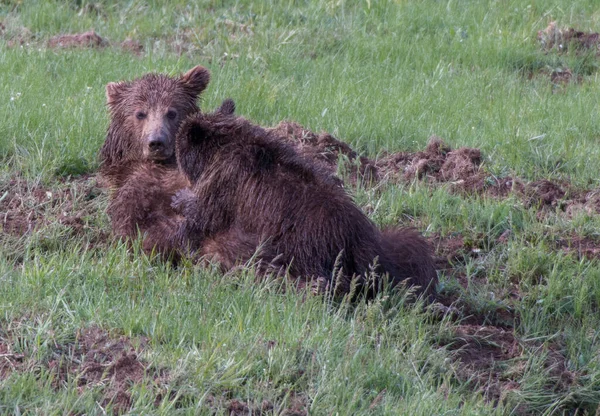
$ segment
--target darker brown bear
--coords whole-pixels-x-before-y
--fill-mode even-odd
[[[352,278],[356,278],[359,284],[373,284],[370,289],[377,289],[379,281],[368,282],[367,277],[372,269],[378,274],[388,273],[393,284],[406,280],[426,291],[433,291],[437,277],[428,245],[421,236],[411,230],[391,230],[383,233],[365,216],[331,174],[315,163],[300,156],[295,149],[279,140],[267,131],[240,117],[221,113],[193,115],[182,127],[176,142],[177,164],[192,184],[191,189],[181,190],[174,199],[173,206],[181,212],[185,218],[178,234],[179,241],[198,249],[209,239],[231,229],[238,229],[249,235],[256,235],[293,277],[322,282],[342,293],[350,290]],[[333,276],[342,277],[334,281]]]

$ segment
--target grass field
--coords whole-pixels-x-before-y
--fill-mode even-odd
[[[274,414],[279,415],[598,414],[600,403],[600,121],[600,45],[544,49],[537,36],[554,19],[558,27],[600,32],[600,9],[595,0],[377,1],[175,1],[0,0],[0,414]],[[509,180],[524,185],[504,193],[457,191],[457,181],[422,177],[349,187],[356,200],[377,224],[413,226],[425,234],[446,264],[440,271],[439,302],[431,306],[409,302],[405,293],[385,293],[371,302],[350,303],[281,289],[279,281],[256,282],[252,269],[225,275],[189,264],[175,270],[110,239],[106,192],[96,184],[97,155],[108,124],[104,87],[108,82],[134,78],[151,71],[179,74],[199,63],[211,70],[212,80],[202,99],[202,109],[213,109],[226,97],[234,98],[239,113],[267,127],[291,119],[314,131],[327,131],[373,160],[394,152],[424,150],[431,135],[440,136],[450,148],[470,147],[481,150],[479,171],[487,185]],[[52,36],[94,30],[108,42],[105,47],[53,47]]]

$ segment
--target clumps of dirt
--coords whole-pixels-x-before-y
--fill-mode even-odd
[[[463,382],[468,381],[489,400],[498,403],[511,391],[519,390],[519,371],[514,371],[514,367],[518,367],[518,363],[513,362],[521,355],[522,349],[512,330],[508,330],[492,326],[466,325],[459,325],[449,342],[443,342],[454,358],[456,365],[455,370],[457,378]],[[506,368],[511,366],[513,371],[507,373]]]
[[[300,153],[316,161],[333,175],[341,168],[342,172],[347,174],[348,180],[354,184],[358,182],[369,185],[380,183],[405,183],[417,180],[425,181],[433,186],[442,185],[447,186],[453,193],[485,195],[494,198],[505,198],[511,194],[520,199],[526,207],[537,208],[542,216],[553,211],[561,211],[572,217],[579,213],[596,214],[600,213],[600,189],[590,190],[576,190],[567,182],[555,182],[547,180],[528,182],[520,178],[511,176],[497,177],[489,173],[483,165],[481,151],[475,148],[464,147],[453,149],[437,136],[431,137],[424,151],[414,152],[401,152],[386,154],[376,159],[371,159],[360,155],[346,143],[337,139],[328,133],[315,133],[294,122],[285,121],[269,130],[298,149]]]
[[[305,128],[297,123],[289,121],[285,121],[272,128],[266,129],[295,146],[298,151],[308,158],[317,161],[324,168],[328,170],[333,174],[337,171],[339,158],[341,157],[347,162],[346,165],[351,181],[355,182],[358,177],[368,181],[380,181],[376,168],[371,160],[365,157],[360,156],[346,143],[335,138],[331,135],[324,132],[317,134]]]
[[[49,39],[47,43],[48,47],[53,49],[68,48],[103,48],[111,46],[111,42],[97,34],[93,29],[89,31],[77,34],[63,34],[55,36]],[[139,55],[143,52],[143,45],[139,42],[129,38],[117,45],[124,51]]]
[[[597,238],[581,236],[575,234],[565,237],[560,237],[555,242],[556,248],[579,259],[586,259],[590,260],[595,259],[600,259],[600,239]]]
[[[508,177],[497,178],[487,173],[482,166],[482,157],[479,149],[463,147],[455,150],[451,149],[441,138],[434,136],[430,138],[425,150],[420,152],[400,152],[384,155],[377,159],[370,159],[360,155],[346,143],[335,138],[327,133],[316,134],[296,123],[285,121],[269,130],[295,146],[303,154],[312,159],[320,162],[322,166],[334,173],[337,171],[340,158],[351,182],[354,183],[358,180],[368,184],[380,182],[409,182],[415,179],[428,181],[433,184],[448,184],[453,191],[460,193],[485,193],[495,197],[504,197],[511,192],[525,189],[522,180]]]
[[[52,37],[45,42],[45,46],[52,49],[83,49],[87,48],[98,49],[106,48],[111,46],[120,48],[124,51],[137,55],[141,55],[144,49],[143,45],[139,41],[129,38],[119,43],[114,43],[103,37],[93,30],[74,34],[60,34]],[[9,48],[23,46],[41,46],[42,42],[28,28],[4,22],[0,22],[0,38],[5,39]]]
[[[127,39],[120,43],[120,46],[123,51],[132,53],[132,54],[136,55],[140,55],[143,53],[144,49],[143,45],[138,41],[133,39],[127,38]]]
[[[481,166],[481,153],[479,149],[469,148],[464,147],[454,150],[445,144],[442,139],[436,136],[431,136],[425,150],[421,152],[411,153],[397,153],[385,156],[373,162],[381,178],[394,181],[404,180],[409,181],[415,179],[427,180],[432,183],[448,183],[455,191],[480,192],[485,188],[485,180],[486,176]]]
[[[207,400],[208,406],[215,409],[225,409],[229,416],[271,415],[276,414],[284,416],[308,416],[308,401],[307,396],[290,391],[286,396],[287,405],[283,408],[276,406],[268,400],[264,400],[259,403],[246,400],[233,399],[224,401],[213,396],[209,396]]]
[[[87,236],[91,244],[97,245],[106,242],[108,235],[93,223],[95,219],[99,208],[96,199],[102,193],[94,176],[82,176],[71,181],[57,182],[48,188],[38,183],[32,183],[19,176],[15,175],[4,182],[0,181],[0,242],[19,238],[37,231],[50,229],[73,236]]]
[[[428,239],[434,248],[437,255],[436,262],[438,269],[452,269],[452,264],[458,261],[459,262],[465,261],[465,259],[475,257],[480,253],[481,249],[475,241],[466,239],[459,233],[454,233],[446,236],[442,236],[437,233],[433,233]]]
[[[75,343],[61,347],[55,353],[56,358],[48,363],[49,368],[56,373],[55,385],[58,389],[62,383],[66,383],[74,378],[81,389],[102,386],[104,398],[101,404],[104,408],[110,404],[115,412],[126,412],[131,407],[131,385],[141,383],[145,377],[151,376],[157,381],[165,377],[158,372],[149,375],[149,367],[147,363],[139,359],[136,349],[128,338],[123,336],[117,338],[113,337],[107,332],[98,327],[91,327],[79,332]],[[142,337],[139,341],[142,350],[147,340]]]
[[[548,372],[549,379],[547,385],[547,389],[554,391],[567,391],[569,388],[577,383],[578,374],[568,368],[567,360],[562,351],[564,351],[564,347],[559,347],[559,345],[549,345],[547,348],[547,355],[544,363],[544,367]]]
[[[23,354],[17,354],[12,351],[10,344],[6,342],[0,338],[0,380],[7,378],[11,373],[17,370],[21,367],[23,362],[24,356]]]
[[[575,30],[574,28],[558,28],[556,21],[551,21],[545,29],[538,31],[537,37],[543,50],[547,51],[554,50],[560,52],[564,52],[570,49],[583,50],[594,50],[600,53],[600,34]]]
[[[564,87],[572,83],[579,84],[583,82],[583,78],[581,74],[574,74],[570,68],[564,66],[558,67],[552,67],[548,65],[544,67],[536,70],[531,70],[526,73],[529,80],[533,79],[538,76],[542,76],[550,81],[556,89],[553,89],[553,92],[558,92],[563,90],[558,87]]]
[[[566,193],[561,187],[561,186],[553,182],[546,180],[539,180],[527,184],[524,190],[524,195],[526,199],[526,206],[549,206],[554,207],[558,206],[559,202],[565,197]]]
[[[583,79],[581,75],[574,76],[570,68],[558,68],[553,71],[549,74],[551,82],[555,84],[561,85],[565,85],[573,82],[577,83],[581,83]]]
[[[98,35],[93,29],[87,32],[76,34],[63,34],[55,36],[49,39],[48,43],[48,47],[53,48],[100,48],[108,46],[108,41]]]

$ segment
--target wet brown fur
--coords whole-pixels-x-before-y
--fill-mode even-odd
[[[434,292],[437,278],[428,243],[415,231],[403,229],[386,230],[382,232],[365,216],[331,174],[313,161],[302,157],[296,150],[267,131],[240,117],[218,113],[204,115],[198,113],[183,124],[176,141],[177,164],[192,184],[191,188],[179,191],[172,204],[185,218],[177,235],[177,242],[199,248],[215,236],[232,229],[240,230],[246,235],[254,235],[268,248],[269,256],[278,256],[278,263],[289,269],[289,274],[303,282],[310,281],[325,282],[325,286],[334,287],[338,293],[348,293],[354,277],[361,286],[369,285],[371,293],[379,287],[380,280],[368,281],[371,269],[377,275],[388,273],[392,285],[404,281],[421,288],[416,292]]]
[[[168,255],[172,254],[172,248],[167,241],[181,219],[170,206],[172,195],[189,184],[186,178],[178,172],[174,151],[175,136],[182,121],[191,113],[199,111],[197,104],[198,97],[209,83],[209,71],[199,65],[181,76],[171,77],[161,74],[148,74],[138,79],[128,82],[109,83],[106,87],[107,103],[110,113],[110,123],[105,141],[100,152],[100,172],[103,182],[110,190],[111,194],[108,211],[114,236],[130,239],[136,238],[140,232],[143,236],[143,247],[146,252],[156,251]],[[150,150],[149,141],[155,139],[160,142],[160,147]]]

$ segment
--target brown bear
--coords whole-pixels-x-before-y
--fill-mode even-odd
[[[177,163],[191,184],[190,188],[179,191],[173,201],[173,207],[185,217],[176,236],[176,242],[201,249],[207,240],[231,229],[241,230],[245,235],[257,236],[259,242],[268,248],[269,255],[293,277],[303,282],[323,282],[337,293],[346,293],[351,289],[353,278],[361,287],[368,286],[367,293],[374,293],[379,287],[381,280],[377,277],[387,273],[392,285],[405,281],[418,287],[417,293],[433,294],[437,280],[433,259],[427,242],[416,231],[401,229],[381,232],[357,206],[331,173],[312,160],[303,158],[295,148],[282,141],[272,133],[243,118],[221,112],[210,114],[194,114],[183,124],[176,140]]]
[[[106,87],[107,102],[110,112],[110,123],[105,141],[100,152],[100,173],[103,181],[111,190],[108,212],[114,236],[134,240],[140,233],[143,237],[143,249],[148,253],[155,251],[165,256],[178,256],[170,242],[173,231],[177,229],[182,218],[171,209],[171,198],[178,190],[190,185],[187,178],[179,172],[175,159],[175,135],[182,121],[190,114],[199,111],[197,104],[198,97],[206,87],[210,78],[208,70],[201,66],[196,66],[181,76],[171,77],[161,74],[149,74],[130,82],[109,83]],[[231,230],[206,245],[207,249],[202,253],[221,262],[226,267],[230,267],[237,257],[231,257],[236,250],[245,253],[256,247],[255,238]],[[231,114],[236,109],[233,101],[226,99],[218,111]]]
[[[155,249],[163,254],[170,251],[165,235],[169,235],[181,218],[170,207],[171,198],[176,191],[188,185],[187,179],[178,172],[174,153],[175,137],[180,124],[188,115],[199,110],[197,104],[198,97],[207,86],[210,78],[209,70],[201,66],[196,66],[181,76],[175,77],[151,73],[129,82],[109,83],[106,87],[107,104],[110,111],[110,123],[105,141],[100,152],[100,173],[105,184],[112,190],[108,210],[113,232],[117,237],[134,238],[140,233],[144,236],[143,241],[144,249],[149,252]]]

